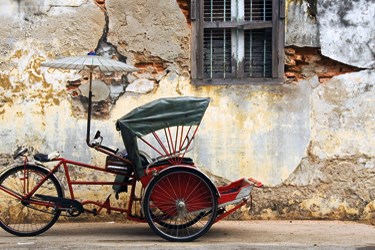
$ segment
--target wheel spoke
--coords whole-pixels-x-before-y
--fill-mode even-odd
[[[52,212],[51,206],[35,205],[37,204],[31,205],[26,201],[22,201],[0,190],[0,203],[2,206],[0,210],[0,226],[8,232],[20,236],[31,236],[39,234],[45,231],[53,225],[59,217],[60,211]],[[18,166],[7,171],[0,176],[0,185],[13,192],[25,195],[25,191],[30,192],[39,183],[44,179],[48,172],[40,167],[34,166]],[[63,192],[57,180],[53,176],[49,176],[47,179],[34,194],[47,194],[54,197],[63,197]],[[38,198],[31,196],[30,199],[39,200]]]
[[[190,241],[200,237],[210,228],[216,218],[217,210],[217,197],[208,180],[194,170],[175,169],[155,178],[149,185],[144,198],[144,209],[146,218],[150,226],[157,234],[166,239],[172,241]]]

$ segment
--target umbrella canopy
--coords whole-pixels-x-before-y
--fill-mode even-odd
[[[125,63],[107,58],[101,56],[91,55],[85,55],[87,56],[82,56],[68,57],[60,59],[42,63],[41,66],[46,67],[65,69],[80,70],[84,70],[86,69],[92,71],[96,70],[104,72],[127,72],[136,71],[138,69]]]
[[[82,70],[89,70],[90,73],[89,78],[89,93],[88,110],[87,129],[86,142],[91,147],[95,146],[90,142],[90,132],[92,101],[92,77],[93,71],[127,73],[125,72],[137,71],[138,69],[125,63],[96,55],[95,52],[91,51],[85,56],[68,57],[60,59],[42,63],[41,66],[43,67],[47,67],[63,69]]]

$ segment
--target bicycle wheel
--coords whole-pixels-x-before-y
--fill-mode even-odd
[[[179,168],[167,171],[151,181],[144,196],[143,207],[146,219],[149,225],[154,232],[163,238],[170,241],[192,241],[200,237],[207,232],[214,222],[217,215],[217,200],[216,191],[207,178],[202,174],[195,170]]]
[[[37,197],[37,194],[63,198],[63,191],[57,179],[52,175],[39,187],[32,197],[23,200],[14,196],[22,197],[33,189],[40,181],[44,179],[49,172],[47,170],[37,166],[27,165],[26,167],[22,166],[18,166],[10,169],[2,174],[0,177],[0,226],[9,233],[19,236],[34,236],[44,232],[47,230],[56,222],[60,215],[61,211],[57,210],[54,210],[52,206],[43,205],[42,203],[47,204]],[[38,200],[41,204],[35,204]]]
[[[177,224],[175,225],[167,223],[168,222],[158,220],[157,223],[162,226],[167,228],[179,230],[177,229],[183,229],[191,226],[198,222],[201,219],[205,216],[206,216],[206,212],[202,212],[198,214],[193,216],[193,217],[186,221],[186,223],[181,224]]]

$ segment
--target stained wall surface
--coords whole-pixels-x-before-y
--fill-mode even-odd
[[[374,103],[375,55],[374,32],[375,2],[370,0],[351,1],[305,0],[289,0],[286,4],[286,27],[285,84],[273,86],[253,85],[194,86],[190,80],[191,29],[186,1],[111,0],[29,1],[2,0],[0,4],[0,135],[1,140],[0,151],[4,158],[2,165],[13,164],[9,157],[16,145],[25,144],[40,152],[59,150],[64,157],[100,165],[105,158],[85,145],[87,101],[87,72],[60,70],[40,67],[41,62],[70,55],[84,55],[91,49],[102,55],[121,60],[140,69],[136,73],[106,75],[95,73],[93,86],[95,98],[92,131],[101,130],[106,146],[123,148],[121,137],[115,127],[115,120],[138,106],[161,97],[182,96],[195,96],[210,97],[211,101],[190,154],[197,164],[210,174],[215,181],[232,180],[245,176],[261,180],[267,187],[254,193],[256,203],[253,209],[243,208],[235,218],[290,218],[375,219],[375,204],[374,120],[375,108]],[[76,170],[78,174],[94,177],[92,173]],[[81,193],[86,194],[88,190],[82,188]]]

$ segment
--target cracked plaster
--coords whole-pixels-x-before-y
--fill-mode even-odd
[[[188,68],[190,64],[190,57],[189,44],[190,31],[186,22],[186,19],[175,0],[159,1],[153,1],[141,0],[137,1],[123,0],[107,0],[105,2],[109,17],[109,25],[108,40],[117,46],[119,52],[129,57],[130,61],[134,61],[134,65],[138,63],[137,58],[133,54],[148,54],[150,55],[142,60],[143,63],[153,63],[154,57],[160,57],[160,62],[166,63],[165,68],[169,68],[169,64],[178,64],[179,73]]]
[[[375,68],[375,44],[374,40],[375,34],[375,9],[373,0],[360,0],[356,1],[348,0],[343,1],[339,0],[322,0],[316,1],[317,8],[317,12],[311,15],[312,1],[304,0],[288,0],[287,5],[288,16],[286,23],[286,45],[289,46],[293,45],[302,47],[306,46],[313,47],[321,47],[321,51],[323,55],[342,63],[360,68]]]
[[[312,8],[311,4],[307,1],[292,0],[287,2],[286,8],[288,12],[286,22],[286,33],[285,37],[286,39],[285,43],[287,47],[292,45],[302,47],[306,46],[311,47],[320,47],[319,32],[317,22],[316,14],[311,14],[310,8]]]
[[[354,1],[350,0],[320,0],[318,3],[318,14],[317,18],[319,27],[321,48],[322,54],[338,61],[361,68],[375,68],[375,43],[374,39],[375,35],[375,0],[358,0]]]

